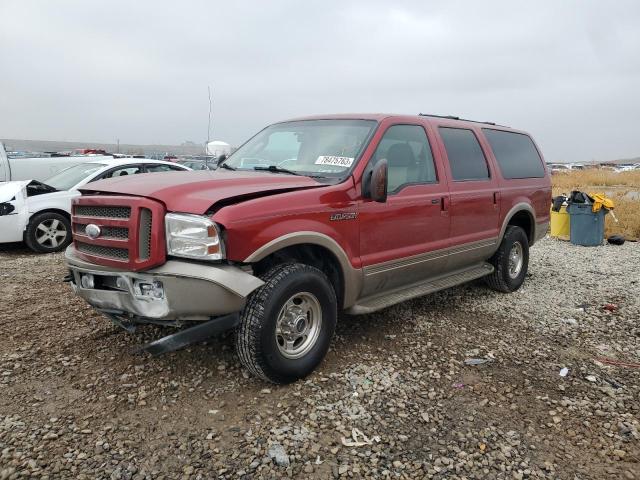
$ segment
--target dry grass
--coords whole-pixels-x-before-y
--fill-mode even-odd
[[[569,191],[577,189],[573,187],[593,186],[616,187],[633,187],[636,191],[640,190],[640,170],[617,173],[611,170],[599,169],[588,169],[586,170],[575,170],[568,172],[555,173],[552,177],[552,183],[555,191],[556,187],[561,190]]]
[[[620,222],[616,223],[611,214],[606,216],[606,236],[616,233],[623,234],[629,239],[640,239],[640,171],[634,171],[617,173],[609,170],[597,169],[588,170],[557,173],[552,176],[553,196],[563,193],[567,194],[574,189],[593,193],[600,192],[607,194],[615,203],[614,213]],[[635,193],[636,197],[632,198]]]

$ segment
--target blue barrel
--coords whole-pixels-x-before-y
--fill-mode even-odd
[[[586,246],[597,246],[602,245],[604,237],[604,227],[605,223],[604,218],[606,214],[606,209],[602,208],[597,212],[592,212],[592,204],[585,204],[573,203],[569,205],[568,210],[570,217],[570,241],[572,244]]]

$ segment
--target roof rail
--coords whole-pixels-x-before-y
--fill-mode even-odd
[[[496,123],[487,121],[479,121],[461,118],[457,116],[449,115],[444,115],[428,114],[420,113],[417,115],[422,116],[433,117],[440,118],[465,121],[469,122],[486,124],[491,125],[497,125]]]

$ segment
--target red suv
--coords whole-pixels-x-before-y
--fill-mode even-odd
[[[539,149],[528,134],[491,123],[430,115],[407,116],[370,114],[318,116],[276,123],[265,128],[220,163],[218,170],[127,177],[88,184],[73,205],[74,242],[65,253],[74,292],[129,331],[143,322],[178,327],[176,332],[143,347],[154,354],[174,349],[234,327],[240,360],[254,374],[271,382],[286,383],[306,376],[320,363],[328,349],[339,311],[355,314],[370,313],[406,300],[483,277],[491,288],[507,293],[520,288],[527,273],[529,249],[547,231],[551,193],[549,176]]]

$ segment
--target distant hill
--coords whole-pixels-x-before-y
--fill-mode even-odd
[[[143,154],[147,155],[156,154],[195,155],[204,153],[204,145],[191,144],[189,143],[179,146],[175,145],[146,145],[120,144],[119,149],[117,144],[86,142],[66,142],[52,141],[30,140],[6,139],[0,139],[8,151],[51,152],[60,152],[71,151],[77,149],[102,149],[110,153],[138,154]]]
[[[589,165],[620,164],[631,164],[640,163],[640,157],[630,158],[598,161],[594,160],[582,161],[566,162],[560,161],[555,162],[551,162],[547,161],[547,163],[552,164],[580,164]]]
[[[631,164],[640,163],[640,157],[633,157],[635,158],[619,159],[610,161],[596,162],[602,164],[602,163],[621,164]]]

